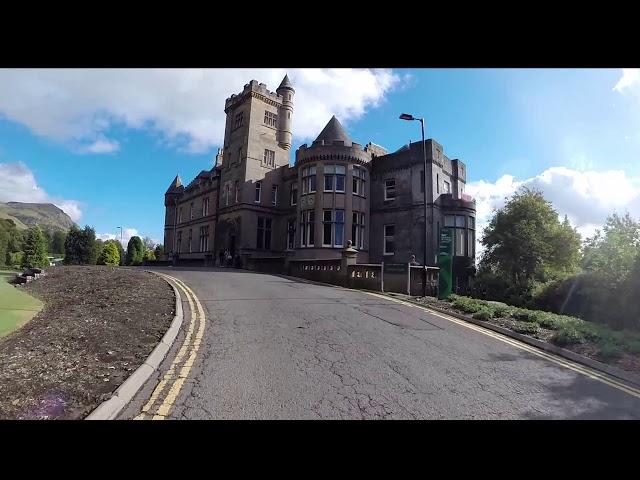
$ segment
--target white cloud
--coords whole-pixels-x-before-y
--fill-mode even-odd
[[[613,88],[614,91],[622,92],[636,84],[640,83],[640,68],[622,68],[622,76]]]
[[[408,79],[386,69],[79,69],[5,69],[0,72],[0,113],[9,119],[27,126],[36,134],[61,142],[85,144],[79,151],[102,153],[119,148],[117,142],[106,137],[111,126],[122,125],[135,129],[148,129],[159,132],[166,143],[193,152],[203,152],[222,143],[225,123],[224,102],[231,94],[239,92],[253,78],[265,84],[273,92],[287,72],[296,91],[293,123],[295,137],[300,140],[313,139],[334,113],[343,123],[358,118],[368,109],[379,105],[390,90]]]
[[[97,140],[91,144],[80,148],[79,151],[83,153],[94,153],[98,154],[103,153],[109,153],[114,152],[119,150],[119,142],[115,141],[111,141],[103,138]]]
[[[566,214],[572,224],[581,234],[584,239],[593,234],[597,228],[601,228],[608,216],[615,211],[619,213],[629,212],[635,219],[640,218],[640,177],[631,177],[621,170],[593,171],[580,171],[564,167],[551,167],[535,177],[519,180],[509,175],[504,175],[494,183],[484,181],[472,182],[467,185],[465,191],[476,199],[478,236],[479,241],[482,230],[488,223],[494,210],[504,206],[507,197],[511,196],[518,188],[525,185],[542,191],[546,199],[552,202],[554,207],[562,218]],[[477,244],[479,254],[482,246]]]
[[[14,163],[0,163],[0,201],[5,202],[11,201],[33,203],[52,203],[62,210],[75,222],[79,221],[82,216],[81,206],[80,202],[73,200],[69,200],[51,196],[38,186],[33,172],[22,162]]]

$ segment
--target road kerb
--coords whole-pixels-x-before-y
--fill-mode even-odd
[[[611,366],[549,343],[532,338],[493,324],[466,316],[416,302],[412,300],[405,294],[399,294],[391,292],[386,292],[372,291],[361,289],[352,289],[350,288],[287,275],[275,274],[278,276],[291,280],[295,280],[306,283],[336,288],[342,288],[356,292],[368,293],[372,293],[390,298],[404,301],[420,307],[453,317],[478,326],[494,331],[503,335],[520,341],[531,346],[567,359],[627,382],[637,387],[640,387],[640,376]]]
[[[122,385],[121,384],[110,399],[103,402],[86,417],[85,420],[110,420],[115,418],[133,398],[157,369],[176,339],[184,319],[181,296],[176,287],[165,278],[155,272],[146,270],[158,276],[168,283],[172,287],[175,297],[175,315],[170,327],[161,340],[144,362]]]
[[[597,361],[563,348],[510,330],[506,328],[495,325],[489,322],[479,320],[460,314],[435,307],[426,305],[416,302],[398,294],[391,295],[387,293],[373,292],[381,295],[405,301],[426,309],[430,310],[462,320],[496,332],[542,350],[546,351],[584,365],[612,376],[634,385],[640,387],[640,376]]]

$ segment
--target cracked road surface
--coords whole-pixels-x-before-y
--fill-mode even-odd
[[[232,269],[158,268],[163,272],[180,279],[194,291],[204,308],[207,319],[203,342],[193,367],[167,417],[171,419],[601,419],[640,419],[640,398],[506,343],[422,310],[363,293],[335,287],[321,286],[275,276]],[[144,389],[120,418],[133,418],[154,385]]]

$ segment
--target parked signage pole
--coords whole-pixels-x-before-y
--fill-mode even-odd
[[[448,298],[452,291],[452,272],[453,250],[453,240],[452,229],[448,228],[442,228],[440,235],[438,259],[439,273],[439,278],[438,299],[444,299]]]

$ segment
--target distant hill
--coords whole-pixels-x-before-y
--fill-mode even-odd
[[[46,230],[53,231],[57,230],[66,231],[75,224],[64,211],[52,204],[28,203],[14,202],[0,203],[0,218],[5,218],[13,220],[18,229],[26,229],[32,226],[37,225]]]

